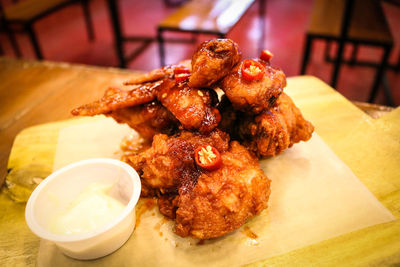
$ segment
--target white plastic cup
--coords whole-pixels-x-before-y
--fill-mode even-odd
[[[133,168],[127,164],[117,160],[111,159],[90,159],[77,162],[69,165],[58,170],[53,173],[38,185],[31,195],[27,203],[25,213],[26,222],[33,233],[41,238],[54,242],[63,253],[73,258],[86,260],[93,259],[105,256],[120,248],[129,238],[133,231],[136,219],[135,214],[135,206],[139,198],[141,190],[141,185],[139,176]],[[89,233],[75,234],[71,235],[57,234],[53,233],[49,229],[51,221],[57,213],[66,208],[78,195],[92,183],[99,183],[111,186],[110,195],[120,201],[126,206],[120,214],[109,223]]]

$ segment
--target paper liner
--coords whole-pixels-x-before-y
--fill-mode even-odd
[[[145,204],[142,200],[137,210],[140,220],[132,236],[123,247],[111,255],[94,261],[77,261],[63,255],[51,242],[41,241],[38,260],[38,266],[82,266],[86,265],[109,266],[236,266],[250,263],[278,255],[360,229],[394,220],[393,216],[358,179],[352,172],[332,151],[316,133],[308,142],[296,144],[279,156],[260,161],[260,165],[272,182],[271,195],[268,209],[250,220],[241,228],[232,233],[220,238],[203,242],[188,238],[181,238],[173,232],[173,222],[165,220],[156,207],[140,214]],[[114,157],[119,145],[114,139],[121,140],[127,129],[123,128],[109,120],[104,120],[68,127],[60,131],[59,139],[54,166],[59,167],[70,162],[95,156],[94,149],[99,143],[103,146],[100,157]]]

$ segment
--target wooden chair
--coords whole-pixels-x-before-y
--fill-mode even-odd
[[[120,12],[118,2],[118,0],[106,0],[111,19],[113,30],[115,45],[119,62],[119,67],[125,68],[128,62],[134,59],[150,45],[154,41],[154,37],[142,36],[128,36],[124,34],[121,26],[120,19]],[[127,42],[138,42],[142,44],[133,51],[127,55],[124,48],[124,44]]]
[[[393,45],[393,39],[385,16],[379,0],[315,0],[310,23],[306,33],[306,43],[304,48],[303,59],[301,69],[301,74],[305,74],[312,52],[312,45],[314,40],[318,39],[322,39],[328,42],[338,42],[337,56],[333,59],[334,65],[331,82],[332,87],[336,87],[341,65],[344,63],[357,65],[359,63],[356,58],[358,45],[368,45],[382,48],[384,52],[379,64],[375,65],[377,69],[369,99],[371,103],[375,98],[382,81],[383,74],[388,63],[389,56]],[[351,60],[347,61],[343,59],[344,46],[348,43],[352,43],[354,48]],[[389,102],[393,102],[389,91],[385,90],[386,97]],[[325,57],[328,58],[328,52]]]
[[[159,46],[160,62],[161,66],[165,66],[165,50],[164,46],[165,40],[163,33],[167,31],[184,32],[195,34],[202,34],[200,33],[215,35],[219,38],[225,38],[230,31],[254,2],[256,0],[192,0],[184,4],[172,14],[158,24],[157,33],[157,38]],[[261,28],[261,39],[263,39],[265,30],[264,31],[265,0],[260,0],[260,15],[262,23]],[[261,41],[259,45],[263,45]]]
[[[14,41],[14,32],[26,32],[31,40],[37,59],[42,59],[43,55],[33,27],[35,22],[67,6],[74,4],[81,4],[83,9],[87,29],[90,40],[94,39],[93,25],[92,24],[89,8],[89,0],[25,0],[2,8],[0,4],[0,19],[6,32],[12,37],[11,42],[17,55],[20,56],[21,54],[18,44]]]
[[[0,38],[3,33],[7,36],[14,50],[14,52],[17,57],[21,57],[21,53],[14,35],[8,30],[7,25],[4,21],[4,17],[2,16],[3,12],[0,4]],[[4,55],[4,51],[3,48],[0,42],[0,55]]]

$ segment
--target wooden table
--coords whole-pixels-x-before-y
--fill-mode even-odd
[[[397,178],[400,147],[397,141],[398,137],[400,114],[399,109],[377,120],[373,119],[319,80],[311,76],[289,77],[287,92],[291,95],[306,117],[311,120],[316,127],[316,131],[332,149],[353,171],[380,201],[389,208],[394,215],[399,218],[400,185]],[[120,84],[136,73],[125,70],[58,63],[29,61],[0,58],[0,176],[2,185],[7,173],[7,162],[14,138],[23,129],[34,125],[57,121],[71,118],[70,110],[78,105],[92,101],[101,97],[108,86]],[[373,264],[386,263],[400,263],[400,243],[397,237],[400,232],[400,222],[396,221],[388,225],[379,225],[367,231],[351,233],[304,249],[266,260],[266,262],[277,264],[291,264],[306,265],[311,263],[310,254],[314,263],[356,263]],[[24,204],[15,203],[4,195],[4,189],[0,196],[2,205],[0,215],[0,228],[4,229],[6,236],[0,240],[0,264],[35,265],[38,251],[39,241],[27,228],[23,218]],[[361,103],[355,104],[374,116],[387,113],[392,109]],[[349,132],[358,134],[356,139],[346,143],[342,142],[344,136],[350,137]],[[369,151],[373,149],[374,153],[360,154],[360,147],[365,147]],[[384,133],[389,143],[378,143]],[[375,157],[387,157],[386,151],[391,157],[377,162]],[[361,127],[371,130],[370,134],[363,131],[354,132]],[[17,211],[14,215],[8,215],[10,210]],[[19,240],[9,240],[16,235]],[[363,146],[366,141],[370,142],[368,146]],[[355,144],[360,139],[363,144]],[[8,255],[2,255],[1,251]]]

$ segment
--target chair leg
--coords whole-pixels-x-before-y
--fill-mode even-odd
[[[107,0],[108,10],[109,8],[111,20],[114,36],[115,41],[115,45],[119,62],[119,66],[122,68],[126,67],[126,64],[124,54],[123,39],[121,27],[119,20],[119,15],[117,1],[115,0]]]
[[[340,40],[338,44],[337,55],[334,61],[334,67],[331,82],[331,86],[335,89],[336,89],[340,71],[341,66],[343,59],[343,53],[345,45],[345,44],[344,40]]]
[[[349,60],[349,65],[354,66],[356,62],[358,52],[359,48],[359,44],[358,43],[354,43],[353,46],[351,57],[350,62]]]
[[[82,3],[82,7],[84,15],[85,22],[89,39],[91,41],[93,41],[95,39],[93,23],[90,10],[89,1],[87,0],[83,0]]]
[[[16,57],[20,58],[22,55],[21,51],[18,44],[14,34],[12,34],[14,33],[7,30],[7,34],[14,51],[14,52],[16,56]]]
[[[338,42],[338,46],[337,53],[336,57],[334,61],[334,68],[332,76],[331,85],[332,87],[336,89],[341,65],[343,61],[343,54],[346,41],[347,41],[349,28],[351,20],[353,16],[354,1],[345,1],[345,6],[342,19],[339,39]]]
[[[32,26],[33,26],[32,24],[28,24],[27,26],[26,24],[26,29],[29,36],[31,40],[36,56],[39,60],[43,59],[43,57],[40,46],[39,45],[36,35]]]
[[[327,62],[331,61],[330,53],[332,45],[332,41],[331,40],[328,40],[327,39],[324,53],[325,61],[327,61]]]
[[[384,52],[381,63],[378,68],[375,77],[372,89],[369,97],[368,102],[372,103],[375,99],[377,95],[377,93],[381,84],[382,78],[384,74],[385,69],[387,65],[390,53],[392,47],[390,46],[389,46],[384,49]],[[385,94],[388,102],[393,102],[389,95]]]
[[[160,63],[161,67],[165,65],[165,53],[164,40],[162,35],[163,33],[163,29],[159,28],[158,27],[157,33],[157,37],[159,49]]]
[[[390,106],[396,107],[395,106],[395,105],[393,97],[390,86],[387,76],[386,72],[383,73],[382,83],[386,99],[386,103]]]
[[[312,36],[308,35],[306,35],[306,39],[305,46],[303,54],[303,58],[301,67],[301,71],[300,74],[303,75],[306,73],[307,64],[308,64],[311,51],[312,51],[312,44],[313,40]]]

